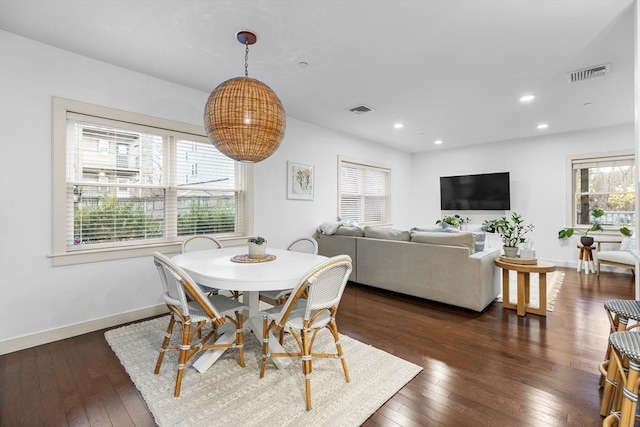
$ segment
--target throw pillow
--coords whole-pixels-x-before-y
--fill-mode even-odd
[[[444,232],[445,230],[443,227],[439,226],[436,226],[432,227],[414,227],[410,229],[410,232],[418,231],[427,232]]]
[[[362,228],[355,226],[341,226],[336,230],[335,235],[352,236],[361,237],[365,236]]]
[[[480,252],[484,251],[485,247],[486,233],[481,231],[475,231],[477,232],[473,232],[475,252]]]

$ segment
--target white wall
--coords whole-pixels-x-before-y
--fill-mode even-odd
[[[533,239],[537,257],[567,266],[577,264],[577,240],[557,240],[557,231],[567,225],[566,202],[567,187],[566,160],[568,155],[635,149],[633,124],[570,133],[486,144],[459,149],[414,154],[413,180],[421,197],[416,200],[411,221],[416,224],[432,226],[441,217],[439,193],[439,176],[500,172],[510,172],[511,186],[511,212],[483,211],[461,211],[460,213],[470,217],[473,223],[481,223],[484,219],[497,218],[507,215],[514,211],[522,215],[527,223],[532,222],[536,227],[529,236]]]
[[[57,96],[193,124],[201,125],[203,107],[208,94],[115,67],[0,31],[0,354],[9,351],[32,337],[31,344],[62,338],[71,331],[86,332],[122,318],[115,316],[130,312],[132,319],[140,315],[139,310],[161,306],[157,274],[149,257],[53,268],[48,256],[51,252],[51,96]],[[273,246],[281,246],[295,236],[310,234],[319,223],[336,218],[337,156],[342,155],[390,165],[392,170],[394,228],[433,224],[440,217],[438,179],[442,175],[510,171],[512,179],[512,208],[536,224],[534,239],[540,257],[562,262],[576,259],[575,248],[561,246],[555,237],[556,230],[565,224],[565,156],[569,154],[633,148],[633,125],[563,135],[497,143],[458,150],[441,150],[412,156],[408,154],[289,118],[285,140],[277,153],[255,166],[255,232],[265,236]],[[286,160],[315,165],[315,200],[307,201],[286,199]]]
[[[33,344],[61,338],[69,331],[86,332],[89,327],[101,328],[116,320],[113,316],[129,312],[135,318],[139,309],[162,307],[157,273],[149,257],[52,268],[51,263],[51,173],[51,97],[56,96],[202,126],[203,106],[209,94],[119,68],[26,39],[0,30],[0,306],[0,354],[9,351],[30,337]],[[346,155],[387,164],[392,167],[396,206],[403,206],[408,201],[411,155],[289,118],[285,140],[277,154],[255,166],[255,230],[269,239],[270,244],[278,246],[298,235],[309,235],[320,222],[336,219],[336,200],[337,155]],[[286,160],[314,165],[316,169],[315,201],[286,200]],[[408,226],[408,211],[396,208],[393,213],[397,226]]]

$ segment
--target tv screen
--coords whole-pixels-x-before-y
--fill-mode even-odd
[[[509,172],[496,173],[456,176],[440,177],[441,210],[510,210],[510,187]]]

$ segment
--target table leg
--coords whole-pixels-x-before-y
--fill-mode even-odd
[[[577,272],[580,272],[582,267],[583,260],[583,256],[584,250],[582,249],[580,249],[579,255],[579,259],[577,268]]]
[[[509,299],[510,292],[509,271],[510,270],[504,269],[502,271],[502,284],[503,308],[514,309],[517,307],[516,304],[512,304]]]
[[[523,316],[526,314],[525,299],[525,282],[528,281],[528,273],[522,272],[517,272],[517,316]]]
[[[249,308],[249,317],[245,315],[245,336],[247,332],[246,329],[252,331],[259,343],[262,343],[262,317],[258,315],[259,311],[259,291],[243,291],[243,302],[247,297]],[[217,349],[215,350],[209,350],[205,352],[195,360],[192,366],[200,373],[204,373],[227,349]],[[216,343],[231,343],[235,342],[235,328],[229,323],[219,328],[220,335]],[[270,334],[269,340],[270,352],[285,352],[277,338]],[[290,364],[292,360],[285,358],[274,358],[274,363],[278,369],[282,369]]]
[[[585,274],[589,275],[589,263],[587,255],[585,250],[583,257],[584,258],[583,261]]]
[[[589,252],[589,261],[588,261],[591,272],[595,274],[596,273],[593,256],[592,250],[590,251]]]
[[[222,349],[208,350],[196,359],[192,365],[194,369],[203,374],[227,349],[223,348]],[[230,322],[218,328],[219,338],[214,342],[217,344],[230,344],[235,342],[235,326]]]
[[[538,273],[539,277],[539,307],[535,308],[531,307],[527,307],[526,311],[530,313],[539,315],[546,316],[547,296],[547,282],[546,284],[547,274],[545,273]]]

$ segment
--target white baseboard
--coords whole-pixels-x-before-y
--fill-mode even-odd
[[[6,340],[0,342],[0,356],[9,353],[68,338],[102,329],[108,328],[129,322],[167,313],[169,308],[164,304],[162,304],[115,315],[45,331]]]

